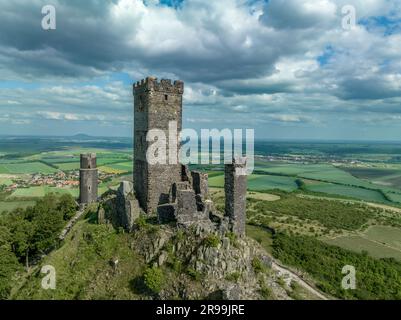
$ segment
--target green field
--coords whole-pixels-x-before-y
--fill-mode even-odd
[[[375,258],[394,258],[401,261],[401,229],[384,226],[373,226],[360,235],[354,235],[344,236],[329,240],[325,240],[326,243],[357,252],[365,251]]]
[[[7,174],[31,174],[38,173],[49,174],[53,173],[57,171],[57,169],[51,167],[43,163],[39,162],[30,162],[26,163],[14,163],[0,164],[0,173]]]
[[[357,187],[348,186],[335,184],[325,183],[318,183],[314,184],[307,185],[307,189],[314,192],[318,192],[355,198],[361,200],[368,201],[386,203],[392,203],[387,200],[384,197],[379,191],[365,189]]]
[[[8,197],[9,199],[20,198],[33,198],[42,197],[49,193],[57,193],[61,194],[66,193],[70,193],[72,196],[77,197],[79,193],[79,192],[78,188],[73,188],[69,189],[63,188],[58,188],[47,186],[36,186],[32,187],[26,188],[21,188],[16,190]]]
[[[59,169],[63,171],[67,171],[78,170],[80,166],[80,162],[67,162],[65,163],[59,163],[55,164]]]
[[[297,185],[295,182],[295,178],[282,176],[260,175],[254,174],[248,177],[248,190],[255,191],[261,191],[277,189],[289,192],[293,191],[297,189]],[[218,176],[214,176],[209,179],[209,187],[218,187],[220,188],[224,186],[224,175],[220,175]]]
[[[8,186],[12,184],[13,183],[11,179],[7,178],[1,178],[0,176],[0,185],[4,185]]]
[[[125,172],[125,173],[134,171],[133,170],[133,164],[130,160],[129,162],[122,162],[118,163],[110,164],[103,166],[100,168],[98,169],[102,170],[102,168],[106,171],[110,169],[111,169],[111,171],[115,170]]]
[[[18,208],[25,208],[29,206],[33,206],[35,203],[35,201],[0,201],[0,213],[4,211],[11,211]]]
[[[268,253],[272,253],[272,247],[273,241],[271,232],[267,231],[265,228],[257,226],[250,225],[246,225],[246,235],[251,238],[252,238],[258,242]]]
[[[398,188],[399,190],[401,187],[401,169],[375,168],[362,168],[344,167],[343,169],[359,179],[363,179],[372,181],[373,183],[381,186]]]

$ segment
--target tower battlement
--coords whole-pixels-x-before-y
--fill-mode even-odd
[[[135,83],[133,87],[134,94],[140,93],[145,91],[152,91],[168,93],[179,94],[183,94],[184,88],[184,83],[179,80],[174,81],[173,83],[171,79],[161,79],[159,82],[158,79],[154,77],[148,77],[142,80]]]
[[[87,154],[81,154],[80,157],[80,169],[95,169],[96,167],[96,154],[94,153],[91,153]]]

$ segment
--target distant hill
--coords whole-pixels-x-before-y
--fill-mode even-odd
[[[80,133],[72,136],[70,137],[77,140],[86,140],[95,138],[95,137],[85,134]]]

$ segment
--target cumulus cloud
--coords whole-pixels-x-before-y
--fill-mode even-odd
[[[41,9],[48,1],[0,0],[0,108],[14,120],[72,123],[87,122],[113,126],[123,134],[131,134],[132,104],[132,92],[129,83],[149,75],[181,79],[185,81],[185,118],[190,125],[213,124],[207,121],[191,121],[195,119],[210,119],[211,113],[217,124],[240,126],[255,126],[263,132],[266,123],[272,126],[286,123],[306,125],[321,131],[323,126],[336,128],[340,114],[357,124],[362,114],[367,120],[379,112],[389,115],[386,121],[392,121],[392,116],[399,108],[401,93],[401,30],[394,27],[394,21],[400,18],[401,6],[398,0],[226,0],[213,1],[193,0],[177,1],[168,6],[158,1],[124,0],[103,1],[51,0],[57,11],[57,30],[44,32],[41,27]],[[342,28],[342,10],[343,5],[354,5],[358,24],[349,31]]]

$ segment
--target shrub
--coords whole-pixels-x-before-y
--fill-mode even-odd
[[[140,217],[136,219],[136,221],[135,222],[140,229],[144,228],[147,224],[146,217],[142,215],[140,215]]]
[[[227,232],[226,235],[227,238],[229,238],[230,242],[233,246],[237,248],[238,247],[238,243],[237,238],[238,238],[236,234],[232,232]]]
[[[237,282],[241,276],[242,275],[238,272],[233,272],[235,273],[232,273],[226,276],[226,280],[229,281],[233,282]]]
[[[252,261],[252,266],[254,270],[255,273],[260,273],[265,271],[265,267],[259,258],[255,257],[254,257]]]
[[[260,288],[259,292],[264,299],[269,300],[273,298],[274,296],[272,291],[271,288],[267,287],[262,281],[260,284]]]
[[[195,270],[196,269],[189,268],[188,270],[187,268],[187,273],[192,279],[196,281],[200,281],[201,279],[201,273]]]
[[[220,239],[217,235],[211,234],[210,233],[204,240],[205,245],[208,247],[218,247],[218,246],[220,243]]]
[[[164,275],[161,269],[156,267],[152,267],[147,269],[144,274],[144,282],[148,289],[157,294],[158,293],[160,292],[162,288],[165,281]]]

